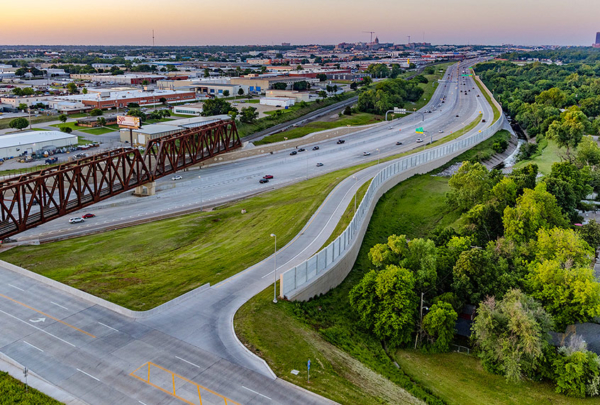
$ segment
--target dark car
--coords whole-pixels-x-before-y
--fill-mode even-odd
[[[337,144],[341,144],[346,143],[344,142],[346,141],[341,139],[337,141]]]
[[[486,120],[484,119],[482,119],[482,122],[486,122]]]
[[[297,155],[298,152],[297,151],[293,151],[289,154],[292,155]]]
[[[266,175],[262,178],[265,179],[272,179],[275,177],[272,175]]]
[[[270,181],[267,179],[263,178],[259,180],[259,183],[264,184],[262,183],[267,183]]]
[[[396,145],[402,145],[402,142],[398,141],[397,143],[396,141]]]
[[[318,163],[317,162],[316,167],[321,167],[325,165],[322,163]]]
[[[298,152],[303,152],[307,149],[301,148],[300,148],[299,147]]]
[[[456,116],[457,117],[459,117],[458,113]]]
[[[311,149],[314,150],[319,150],[320,149],[319,146],[315,146]]]
[[[82,214],[82,218],[86,219],[90,218],[94,218],[95,216],[94,214],[88,213],[83,215]]]

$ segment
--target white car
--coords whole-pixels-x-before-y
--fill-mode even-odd
[[[368,156],[372,154],[369,152],[363,152],[363,156]]]
[[[173,176],[172,179],[174,181],[180,180],[184,178],[180,175],[175,175],[177,176]]]
[[[439,130],[439,133],[443,133],[444,131],[443,130]]]
[[[85,222],[85,220],[83,218],[79,217],[74,217],[69,219],[69,223],[71,223],[72,224]]]
[[[420,138],[417,138],[416,142],[419,143],[423,142],[424,141]]]

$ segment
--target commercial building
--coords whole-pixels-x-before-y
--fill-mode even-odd
[[[131,85],[141,85],[145,82],[152,84],[167,77],[160,75],[153,75],[129,74],[121,75],[99,74],[71,74],[70,78],[77,80],[82,80],[103,83],[107,83]]]
[[[198,103],[194,104],[190,104],[179,106],[175,106],[172,111],[175,114],[195,116],[200,116],[203,111],[203,103]]]
[[[295,102],[299,102],[303,101],[308,102],[312,100],[314,101],[318,96],[307,91],[284,90],[280,90],[272,89],[265,92],[266,97],[271,98],[281,98],[279,97],[294,98]]]
[[[283,107],[287,108],[294,105],[296,101],[295,98],[287,97],[262,97],[260,100],[260,104],[263,105],[273,106],[278,107]]]
[[[190,128],[200,127],[215,122],[232,119],[227,115],[216,115],[218,116],[188,118],[177,120],[163,122],[159,124],[143,125],[141,128],[133,130],[125,129],[121,129],[120,134],[120,138],[121,142],[130,143],[137,145],[146,145],[150,140],[164,136],[176,134]]]
[[[46,105],[48,105],[49,100],[53,99],[55,96],[7,96],[0,98],[0,103],[8,105],[14,109],[16,109],[20,104],[24,104],[28,106],[35,105],[39,103]]]
[[[594,48],[600,48],[600,32],[597,32],[596,36],[596,40],[594,44],[593,45]]]
[[[230,79],[230,83],[247,87],[249,93],[263,93],[270,89],[272,89],[275,84],[280,83],[286,84],[287,88],[292,89],[294,83],[305,81],[312,85],[318,83],[319,79],[301,77],[279,76],[253,75]]]
[[[6,135],[0,137],[0,158],[4,159],[21,155],[25,153],[32,154],[37,151],[53,149],[78,144],[78,136],[68,134],[58,131],[33,131],[14,134]]]
[[[131,103],[135,103],[141,106],[146,105],[157,105],[161,103],[161,99],[169,103],[187,102],[196,100],[196,96],[195,92],[185,91],[156,90],[150,91],[134,90],[126,91],[114,91],[110,89],[103,89],[99,90],[92,90],[87,94],[80,94],[76,95],[55,97],[56,101],[79,102],[88,107],[106,110],[116,108],[125,108]]]

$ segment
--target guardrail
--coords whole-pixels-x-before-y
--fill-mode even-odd
[[[500,118],[482,131],[470,136],[458,139],[436,147],[398,159],[380,171],[373,179],[351,222],[341,235],[320,252],[304,262],[280,275],[280,296],[293,300],[306,300],[316,295],[325,293],[340,284],[353,266],[355,260],[375,205],[382,195],[405,178],[408,172],[417,168],[439,161],[437,167],[495,134],[504,124],[505,117],[501,114]]]

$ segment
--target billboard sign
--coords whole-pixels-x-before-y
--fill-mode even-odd
[[[141,125],[141,122],[139,117],[129,116],[117,116],[117,123],[121,129],[122,128],[139,129]]]

